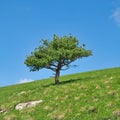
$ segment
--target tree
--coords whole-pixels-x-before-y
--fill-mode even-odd
[[[83,47],[85,47],[85,44],[79,46],[79,42],[77,38],[71,35],[67,36],[59,37],[57,35],[53,35],[53,39],[52,41],[46,40],[42,40],[41,45],[33,51],[29,57],[28,55],[24,63],[30,68],[30,71],[37,71],[43,68],[49,69],[55,72],[55,84],[59,84],[59,80],[60,72],[61,70],[65,70],[69,68],[71,63],[80,58],[87,57],[93,54],[91,50],[87,50]]]

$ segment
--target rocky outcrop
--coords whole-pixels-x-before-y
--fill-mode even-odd
[[[17,104],[15,108],[17,110],[21,110],[25,108],[35,107],[36,105],[42,102],[42,100],[37,100],[39,101],[34,101],[22,103]]]

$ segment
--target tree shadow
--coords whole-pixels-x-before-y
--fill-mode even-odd
[[[67,84],[76,82],[82,80],[80,78],[76,78],[75,79],[71,79],[64,81],[62,81],[58,84]]]
[[[55,86],[60,85],[74,83],[80,81],[88,81],[89,79],[89,81],[93,79],[93,77],[85,76],[87,77],[81,77],[80,79],[80,77],[66,80],[65,81],[61,81],[60,83],[56,85],[55,83],[51,83],[47,85],[43,85],[43,87]]]
[[[59,84],[51,83],[47,85],[42,86],[44,87],[55,86],[65,84],[73,83],[81,80],[80,78],[75,78],[77,79],[70,79],[65,81],[61,81]]]

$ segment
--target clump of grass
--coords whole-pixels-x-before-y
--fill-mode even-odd
[[[4,120],[18,120],[18,117],[14,114],[9,114],[11,115],[6,115],[4,118]]]
[[[120,117],[120,109],[116,109],[118,110],[113,111],[113,113],[115,116]]]

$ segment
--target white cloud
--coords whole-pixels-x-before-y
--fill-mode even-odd
[[[31,82],[35,80],[25,78],[24,79],[20,79],[19,83],[18,81],[19,84],[24,83]]]
[[[120,0],[114,0],[112,1],[113,7],[113,11],[111,17],[116,23],[116,24],[120,25]]]
[[[118,8],[116,8],[113,13],[112,16],[112,17],[119,26],[120,24],[120,7]]]

